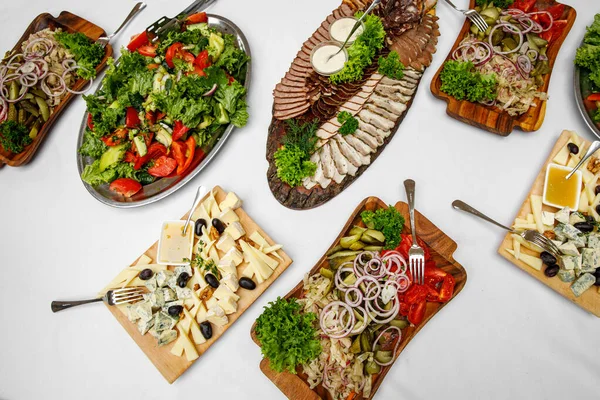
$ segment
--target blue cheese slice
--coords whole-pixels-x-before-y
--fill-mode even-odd
[[[596,268],[600,267],[600,249],[593,249],[587,248],[582,250],[582,258],[581,269],[580,273],[584,273],[588,272],[593,273],[596,269]]]
[[[178,299],[187,299],[192,297],[192,290],[189,288],[188,287],[182,288],[178,286],[176,288],[176,295]]]
[[[560,223],[565,224],[569,224],[570,210],[567,206],[556,213],[555,214],[555,219]]]
[[[137,303],[136,309],[136,312],[142,321],[146,322],[152,320],[153,316],[152,308],[149,302],[145,301]]]
[[[143,283],[150,292],[154,292],[157,288],[158,287],[156,277],[156,275],[152,276],[149,280],[147,280]]]
[[[600,235],[596,233],[592,233],[588,236],[588,240],[587,247],[589,248],[600,249]]]
[[[565,255],[575,256],[579,256],[579,252],[577,247],[576,246],[573,242],[569,241],[570,242],[565,243],[560,246],[559,245],[559,250]]]
[[[574,212],[570,215],[569,219],[569,223],[570,225],[574,225],[577,223],[582,222],[586,222],[586,220],[584,216],[580,213],[578,212]]]
[[[167,283],[169,279],[173,276],[172,272],[168,270],[162,270],[164,271],[159,271],[159,272],[156,276],[156,280],[158,287],[163,287],[167,286]]]
[[[177,300],[177,297],[174,291],[170,288],[163,288],[163,293],[164,301],[167,302]]]
[[[542,223],[547,226],[554,226],[555,216],[555,214],[547,211],[543,211],[542,214]]]
[[[554,231],[557,236],[563,240],[562,238],[567,238],[565,239],[573,240],[577,239],[578,236],[582,234],[582,232],[573,226],[569,224],[560,224],[556,226]]]
[[[566,270],[572,270],[579,269],[581,268],[582,258],[581,256],[580,256],[565,255],[561,257],[562,263],[563,268]]]
[[[590,273],[586,273],[581,276],[572,284],[571,289],[573,293],[576,297],[580,297],[584,292],[593,286],[596,280],[595,276]]]
[[[142,336],[143,335],[144,335],[153,327],[154,323],[154,319],[151,318],[149,321],[145,321],[142,319],[139,320],[137,324],[138,330]]]
[[[576,237],[576,239],[570,240],[569,241],[569,242],[574,244],[577,248],[581,248],[586,247],[587,243],[587,239],[585,235],[581,235]]]
[[[153,309],[157,309],[162,308],[165,304],[164,294],[163,290],[158,290],[156,291],[151,293],[148,299],[148,301]]]
[[[184,272],[188,274],[190,276],[192,276],[193,272],[191,267],[188,263],[187,265],[179,266],[175,267],[174,272],[175,277],[178,278],[180,274]]]
[[[158,346],[163,346],[177,339],[177,331],[175,330],[169,329],[171,330],[164,331],[160,333],[158,340]]]
[[[137,305],[135,304],[128,304],[126,308],[128,320],[133,323],[134,323],[140,319],[140,317],[137,312]]]
[[[154,327],[155,330],[160,333],[166,330],[169,330],[173,328],[178,321],[174,319],[167,314],[161,311],[155,314]]]
[[[574,269],[572,270],[561,269],[558,274],[559,279],[563,282],[573,282],[576,278]]]

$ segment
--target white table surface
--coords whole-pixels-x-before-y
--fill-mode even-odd
[[[401,181],[411,177],[417,181],[417,208],[459,244],[455,257],[468,271],[468,281],[462,293],[424,328],[400,356],[378,393],[377,399],[559,399],[567,396],[579,399],[597,399],[600,365],[599,320],[561,297],[496,254],[503,233],[492,226],[451,209],[450,203],[458,197],[510,224],[561,130],[572,129],[591,139],[572,99],[572,60],[584,30],[600,7],[591,0],[568,0],[578,10],[578,18],[559,55],[552,78],[546,120],[539,132],[525,134],[519,131],[504,139],[458,122],[445,115],[445,104],[431,96],[429,83],[458,34],[463,19],[444,4],[438,6],[442,34],[433,66],[426,71],[414,104],[390,145],[366,173],[337,198],[314,210],[301,212],[284,209],[271,194],[266,181],[265,139],[271,117],[272,91],[306,38],[338,4],[338,0],[263,0],[259,1],[221,0],[209,10],[233,20],[247,35],[253,54],[253,85],[249,93],[250,125],[234,133],[218,158],[185,188],[156,204],[137,209],[117,210],[97,202],[84,188],[76,171],[76,138],[85,107],[83,99],[76,99],[62,116],[29,166],[0,169],[0,399],[160,399],[213,398],[281,399],[285,396],[259,371],[260,349],[250,340],[250,327],[266,303],[288,292],[316,262],[335,237],[357,204],[371,194],[391,203],[405,199]],[[93,295],[158,238],[161,221],[180,217],[187,210],[198,185],[220,185],[239,194],[248,213],[276,240],[283,244],[295,262],[211,349],[170,386],[108,311],[98,304],[53,315],[49,302]],[[4,0],[0,6],[0,49],[11,49],[31,20],[40,13],[68,10],[112,31],[131,8],[133,1]],[[115,49],[126,44],[129,38],[163,15],[172,16],[188,5],[189,0],[147,0],[148,6],[116,40]]]

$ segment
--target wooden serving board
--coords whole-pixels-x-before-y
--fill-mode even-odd
[[[486,106],[479,103],[473,103],[465,100],[459,101],[453,97],[448,95],[440,90],[442,84],[440,76],[444,66],[443,63],[432,80],[430,88],[433,95],[447,103],[446,111],[449,116],[468,124],[502,136],[508,136],[516,126],[526,132],[536,131],[540,128],[544,120],[546,111],[546,102],[538,98],[534,100],[535,107],[531,107],[527,112],[520,116],[514,117],[494,106]],[[576,19],[576,10],[570,6],[565,5],[565,12],[562,19],[566,19],[568,23],[560,37],[552,42],[548,48],[547,54],[550,66],[553,69],[559,50],[570,31]],[[470,20],[466,19],[454,45],[448,54],[446,61],[451,60],[454,52],[469,32],[471,25]],[[544,84],[540,91],[547,93],[553,70],[544,77]],[[551,5],[560,3],[553,0],[538,0],[537,5]],[[475,7],[475,0],[470,0],[470,9]]]
[[[172,383],[194,363],[187,361],[185,356],[179,357],[172,355],[170,351],[175,342],[162,347],[158,347],[156,339],[148,334],[142,336],[138,330],[136,324],[130,322],[127,317],[119,308],[107,306],[108,310],[111,312],[168,382]],[[202,356],[214,342],[220,338],[225,332],[282,273],[291,265],[292,259],[282,250],[276,251],[283,259],[270,277],[261,284],[257,284],[255,290],[241,290],[235,293],[241,297],[238,303],[238,312],[228,315],[229,323],[222,327],[212,326],[213,336],[203,344],[196,346],[199,355]],[[237,208],[236,212],[244,229],[249,235],[256,230],[265,238],[270,245],[276,244],[260,226],[250,218],[242,208]],[[143,254],[155,261],[157,256],[158,241],[148,248]],[[222,202],[227,194],[221,187],[217,186],[213,189],[217,202]],[[244,262],[237,267],[240,274],[248,264]],[[188,217],[187,213],[180,219],[184,220]],[[223,257],[223,253],[219,250],[219,256]],[[210,195],[208,194],[201,200],[203,201]],[[137,260],[130,265],[136,264]],[[159,233],[157,225],[157,234]]]
[[[90,22],[82,18],[67,11],[62,11],[58,17],[54,17],[48,13],[44,13],[37,16],[31,23],[13,49],[13,51],[19,51],[23,42],[32,34],[44,29],[49,28],[53,30],[58,28],[71,33],[78,32],[82,33],[95,42],[100,36],[106,36],[106,32],[101,28]],[[23,152],[17,154],[4,150],[0,145],[0,161],[10,166],[15,167],[23,165],[29,162],[36,152],[53,125],[70,102],[76,95],[71,93],[67,93],[59,105],[55,107],[49,119],[41,127],[37,136],[32,143],[25,147]],[[108,44],[105,49],[105,55],[101,62],[96,68],[97,75],[105,67],[108,59],[113,53],[112,45]],[[76,91],[81,90],[88,82],[80,78],[71,89]]]
[[[415,220],[417,227],[417,234],[430,248],[432,257],[438,267],[451,274],[457,280],[452,300],[462,291],[467,279],[467,274],[464,268],[454,260],[453,255],[457,248],[457,244],[425,217],[415,210]],[[263,359],[260,364],[261,370],[289,399],[300,400],[330,399],[328,392],[320,385],[313,390],[307,384],[301,371],[301,366],[297,370],[297,376],[288,372],[278,373],[270,369],[268,360]],[[365,226],[359,214],[366,210],[374,210],[388,207],[383,201],[375,197],[368,197],[360,203],[330,247],[330,249],[336,246],[341,238],[347,235],[353,225]],[[409,326],[402,330],[402,338],[397,354],[397,358],[407,345],[426,324],[443,308],[449,303],[434,303],[428,302],[424,321],[418,326]],[[399,201],[394,207],[405,217],[406,221],[403,233],[410,233],[410,226],[408,214],[408,204]],[[381,372],[374,381],[371,396],[367,399],[372,399],[392,366],[383,367]],[[318,272],[321,268],[329,266],[326,252],[308,274],[312,275]],[[286,298],[299,297],[303,291],[303,283],[302,281],[284,297]],[[253,341],[260,347],[260,343],[255,332],[256,323],[252,326],[251,333]]]
[[[600,294],[594,287],[586,291],[579,297],[575,297],[570,288],[570,283],[562,282],[558,277],[550,278],[545,276],[543,270],[537,271],[520,260],[516,260],[506,249],[512,249],[512,237],[508,232],[499,248],[498,253],[515,265],[544,284],[579,306],[600,318]],[[563,131],[559,137],[547,160],[542,167],[516,218],[526,218],[527,215],[532,212],[529,200],[530,194],[542,196],[544,187],[546,170],[547,166],[561,149],[567,144],[571,136],[571,131]],[[555,208],[543,205],[543,210],[555,212]],[[584,143],[586,148],[589,148],[590,142],[580,138]],[[522,246],[523,252],[527,252]],[[583,152],[582,147],[579,151]]]

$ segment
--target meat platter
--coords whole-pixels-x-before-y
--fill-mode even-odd
[[[329,41],[331,25],[340,19],[354,16],[368,7],[371,1],[346,0],[332,12],[315,32],[303,45],[284,77],[274,90],[273,116],[267,140],[268,180],[272,193],[281,204],[292,209],[310,209],[323,204],[339,194],[364,172],[379,155],[391,140],[411,105],[424,71],[431,63],[438,39],[439,32],[435,10],[436,1],[412,0],[384,0],[371,12],[382,22],[385,37],[370,64],[364,68],[361,78],[350,82],[332,83],[332,76],[319,75],[311,65],[311,56],[317,47]],[[308,164],[308,172],[292,183],[279,171],[277,154],[289,141],[290,131],[316,135],[304,162]],[[398,57],[403,67],[401,78],[381,73],[381,59],[392,54]],[[349,113],[355,119],[356,129],[352,134],[342,134],[339,130],[343,124],[338,120],[341,112]],[[314,130],[302,129],[310,124]],[[351,58],[353,49],[348,49]]]

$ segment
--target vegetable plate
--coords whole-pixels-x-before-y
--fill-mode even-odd
[[[91,87],[94,77],[103,69],[112,53],[112,48],[109,44],[104,48],[95,42],[100,36],[107,36],[103,29],[78,16],[64,10],[57,18],[47,13],[41,14],[34,19],[13,49],[5,54],[0,63],[0,162],[13,166],[20,166],[30,161],[55,122],[71,100]]]
[[[94,95],[86,96],[87,111],[83,121],[78,142],[78,169],[86,189],[98,200],[107,205],[124,208],[140,206],[157,201],[173,193],[192,179],[214,158],[233,130],[246,124],[248,119],[246,95],[250,80],[250,51],[248,43],[239,28],[224,17],[202,13],[189,14],[181,31],[172,31],[155,39],[146,31],[133,37],[117,62],[112,61],[100,87]]]
[[[413,240],[405,223],[408,212],[407,203],[400,203],[388,207],[379,199],[370,196],[359,205],[329,250],[297,286],[283,298],[279,298],[267,306],[252,328],[252,338],[261,348],[264,357],[260,368],[289,398],[316,399],[371,399],[401,352],[427,322],[461,291],[466,281],[466,270],[451,257],[457,244],[416,211],[418,241],[425,251],[425,283],[421,285],[414,284],[407,268],[408,252]]]
[[[587,27],[582,44],[577,50],[575,59],[574,82],[575,95],[578,107],[586,123],[595,135],[600,137],[600,13],[594,17],[593,23]]]
[[[509,135],[515,126],[526,132],[538,130],[544,121],[549,82],[557,55],[575,20],[576,12],[572,7],[550,0],[471,0],[471,8],[476,8],[490,27],[483,33],[467,19],[446,61],[438,71],[431,84],[431,90],[434,95],[448,103],[447,113],[458,120],[503,136]]]

